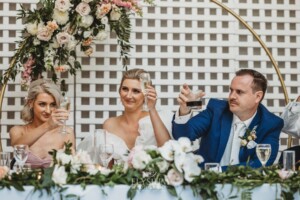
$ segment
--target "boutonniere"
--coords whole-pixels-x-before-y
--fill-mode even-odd
[[[245,135],[239,138],[241,138],[241,145],[243,146],[247,146],[248,149],[250,149],[254,148],[257,144],[254,140],[258,137],[256,135],[256,130],[257,126],[253,126],[255,127],[251,130],[249,129],[247,129]]]

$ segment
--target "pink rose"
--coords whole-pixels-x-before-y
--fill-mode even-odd
[[[45,26],[41,28],[38,30],[37,38],[40,40],[45,41],[49,41],[51,39],[53,32]]]
[[[165,181],[166,181],[168,185],[177,186],[181,185],[182,184],[184,180],[182,174],[178,171],[174,169],[171,169],[171,171],[170,169],[165,177]]]
[[[9,172],[9,168],[6,166],[0,166],[0,180],[4,178],[8,173]]]
[[[76,10],[76,12],[80,14],[81,16],[85,16],[89,14],[91,10],[91,9],[88,3],[82,2],[81,3],[77,5]]]

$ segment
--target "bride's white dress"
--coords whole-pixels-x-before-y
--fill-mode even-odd
[[[99,160],[98,156],[97,148],[100,144],[104,144],[105,139],[106,143],[113,144],[114,148],[114,159],[118,160],[119,159],[126,160],[129,150],[130,150],[124,141],[118,136],[112,133],[110,133],[100,128],[96,133],[87,135],[77,146],[77,150],[83,150],[88,151],[93,161],[98,162]],[[136,139],[135,146],[140,145],[146,146],[151,145],[157,145],[152,124],[149,115],[139,120],[139,129],[138,131],[140,135]],[[164,110],[166,111],[160,111],[158,112],[161,119],[169,132],[172,138],[171,129],[172,131],[172,120],[174,113],[170,111]],[[106,139],[104,138],[106,134]]]

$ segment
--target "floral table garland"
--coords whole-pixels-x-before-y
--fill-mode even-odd
[[[11,80],[15,80],[17,74],[21,72],[22,86],[28,86],[33,79],[40,78],[43,71],[50,71],[55,82],[59,79],[57,73],[69,71],[71,74],[75,74],[77,69],[81,69],[81,65],[76,59],[76,47],[79,46],[86,56],[90,56],[93,52],[92,43],[96,40],[100,41],[106,39],[111,30],[117,35],[117,42],[120,47],[120,54],[124,67],[128,58],[128,52],[131,47],[129,40],[131,31],[130,15],[135,14],[142,16],[142,9],[139,0],[40,0],[35,10],[28,10],[21,6],[21,10],[19,11],[18,18],[23,20],[25,27],[22,31],[22,39],[19,43],[19,46],[11,60],[10,66],[0,78],[0,83],[4,84]],[[147,4],[153,5],[152,0],[143,0]]]
[[[209,198],[213,199],[217,199],[217,193],[215,190],[215,184],[232,184],[233,187],[252,189],[260,186],[265,183],[272,184],[280,184],[282,189],[281,193],[282,199],[293,199],[293,194],[299,190],[300,182],[300,176],[298,172],[288,173],[280,170],[278,166],[273,166],[260,169],[253,169],[246,166],[231,166],[224,172],[220,173],[213,171],[202,171],[197,165],[203,161],[201,156],[193,155],[193,144],[186,138],[182,138],[177,141],[170,141],[160,148],[154,147],[135,147],[129,154],[127,162],[115,165],[110,169],[95,166],[86,152],[82,151],[78,151],[75,155],[71,155],[71,143],[65,144],[65,151],[52,151],[53,161],[52,167],[42,170],[36,170],[19,173],[8,173],[7,167],[0,167],[0,188],[9,188],[13,187],[20,191],[24,190],[24,185],[32,185],[37,190],[45,189],[49,193],[51,193],[51,188],[59,187],[63,193],[66,184],[79,184],[84,188],[90,184],[102,186],[106,185],[111,186],[121,184],[129,185],[130,188],[127,194],[128,198],[133,199],[137,191],[146,188],[160,189],[164,185],[171,195],[177,196],[176,189],[177,186],[190,186],[194,193],[200,195],[205,199]]]

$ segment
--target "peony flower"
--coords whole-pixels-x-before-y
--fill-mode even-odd
[[[56,160],[62,164],[63,165],[71,163],[72,159],[72,155],[65,154],[65,153],[61,151],[57,151],[56,158]]]
[[[61,32],[56,35],[56,39],[59,45],[61,46],[65,44],[68,44],[71,38],[71,36],[66,32]]]
[[[52,36],[53,32],[50,30],[45,26],[41,27],[39,27],[37,35],[37,38],[40,40],[48,42],[50,40]]]
[[[173,161],[174,159],[174,152],[173,147],[173,143],[172,141],[174,140],[171,140],[167,141],[162,147],[158,147],[160,148],[158,149],[161,155],[165,160],[169,161]]]
[[[96,11],[95,15],[96,13],[96,18],[99,19],[103,17],[110,11],[112,6],[111,5],[110,3],[106,3],[108,4],[103,4],[99,5],[99,3],[96,7]]]
[[[37,22],[33,22],[35,23],[29,23],[26,25],[26,29],[29,34],[33,35],[37,35],[38,31],[38,26]]]
[[[61,25],[65,25],[69,20],[69,13],[67,12],[62,12],[56,9],[54,9],[52,18],[57,22],[57,24]]]
[[[162,161],[156,163],[156,165],[159,169],[160,174],[161,173],[165,173],[168,169],[170,165],[166,160],[162,160]]]
[[[65,12],[69,10],[69,9],[72,5],[69,0],[56,0],[55,3],[55,9],[59,10],[61,12]]]
[[[48,21],[47,24],[47,28],[51,31],[53,32],[54,31],[58,29],[58,26],[56,21],[54,20],[52,21]]]
[[[54,67],[55,71],[58,72],[65,72],[69,70],[70,69],[69,65],[56,65],[58,66]]]
[[[93,40],[93,39],[94,38],[90,37],[88,38],[83,41],[82,42],[82,46],[90,46]]]
[[[106,39],[107,39],[108,34],[107,33],[106,31],[99,31],[99,32],[96,36],[95,38],[98,40],[102,41]]]
[[[143,150],[142,151],[136,152],[132,160],[132,166],[136,169],[144,169],[146,166],[151,160],[151,156],[148,154]]]
[[[82,16],[84,16],[88,15],[91,11],[91,9],[88,3],[84,2],[82,2],[78,4],[75,10],[76,10],[76,12]]]
[[[63,185],[66,184],[67,180],[67,176],[68,176],[65,170],[65,168],[66,167],[62,166],[55,165],[54,170],[52,175],[52,179],[55,183],[59,185]]]
[[[87,16],[82,16],[80,21],[79,26],[86,28],[90,27],[92,24],[94,20],[93,16],[89,15],[85,15]]]
[[[120,19],[121,15],[120,11],[117,9],[112,9],[111,13],[110,14],[110,19],[113,21],[118,21]]]
[[[7,166],[0,166],[0,180],[4,178],[4,177],[8,175],[9,169]]]
[[[184,180],[182,174],[178,172],[178,171],[174,169],[170,169],[165,177],[165,180],[168,185],[177,186],[181,185],[182,184]]]

